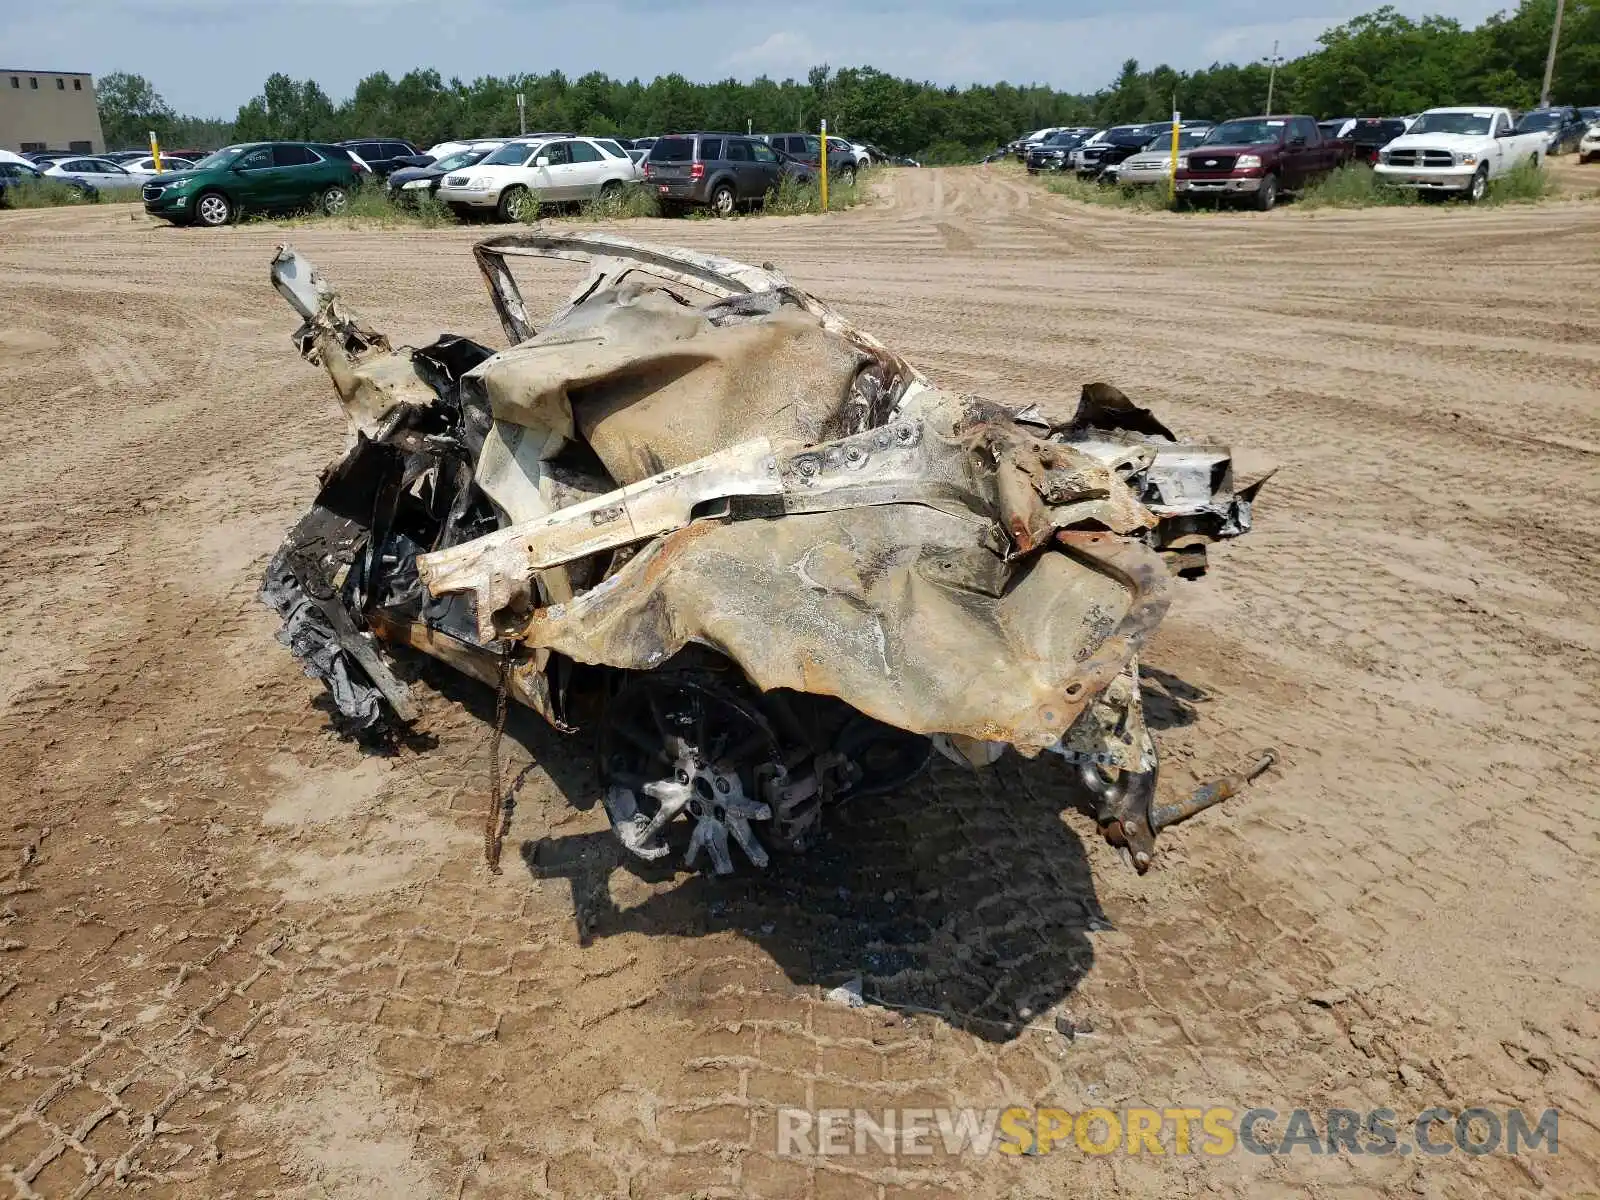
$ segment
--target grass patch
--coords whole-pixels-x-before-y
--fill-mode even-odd
[[[580,207],[577,215],[582,220],[590,222],[613,220],[656,217],[661,214],[656,192],[647,185],[635,183],[626,185],[596,199],[584,202]]]
[[[3,207],[22,209],[50,208],[71,205],[91,204],[97,202],[86,198],[82,193],[62,182],[49,178],[39,181],[29,181],[8,186],[3,192]],[[99,189],[98,203],[110,203],[140,201],[141,189],[135,188]]]
[[[1436,193],[1381,185],[1369,166],[1355,164],[1341,167],[1301,191],[1293,203],[1306,209],[1402,206],[1461,199],[1461,193]],[[1554,196],[1559,189],[1544,167],[1523,163],[1490,181],[1482,204],[1534,203]]]
[[[768,215],[794,215],[823,212],[819,180],[803,183],[785,173],[776,187],[769,191],[764,199],[761,211]],[[852,182],[845,183],[829,179],[828,211],[842,211],[856,206],[865,199],[865,173],[858,171]]]
[[[1557,195],[1558,188],[1554,180],[1543,166],[1536,167],[1523,163],[1499,177],[1490,181],[1485,202],[1495,204],[1536,202]]]
[[[1295,206],[1307,209],[1416,205],[1423,199],[1415,190],[1389,187],[1379,184],[1373,170],[1365,164],[1349,164],[1338,168],[1300,191],[1294,200]]]
[[[1085,203],[1142,211],[1168,210],[1172,207],[1167,184],[1131,186],[1127,185],[1104,184],[1096,180],[1084,180],[1069,171],[1047,180],[1046,189],[1052,193]]]
[[[311,227],[338,223],[348,229],[416,227],[429,229],[455,223],[455,217],[448,207],[431,194],[410,194],[398,201],[392,198],[387,187],[379,182],[350,188],[346,206],[340,213],[330,215],[309,207],[290,212],[270,212],[248,211],[241,217],[244,223],[269,223],[292,227]]]

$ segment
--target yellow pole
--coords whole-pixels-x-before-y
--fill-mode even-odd
[[[1169,204],[1175,203],[1176,172],[1179,153],[1180,129],[1180,114],[1175,108],[1173,114],[1170,159],[1169,184]]]
[[[151,130],[148,134],[152,157],[154,161],[155,169],[157,173],[162,173],[163,169],[158,141],[155,131]]]
[[[820,186],[820,195],[822,209],[825,213],[828,209],[828,193],[827,124],[825,118],[821,122]]]

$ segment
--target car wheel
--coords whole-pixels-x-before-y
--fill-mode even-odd
[[[718,217],[728,217],[734,214],[736,207],[736,195],[732,185],[725,183],[721,183],[713,190],[710,197],[710,206],[713,213]]]
[[[195,201],[195,214],[200,223],[208,227],[218,227],[226,224],[233,218],[233,209],[229,199],[220,192],[210,191],[201,194]]]
[[[498,218],[503,222],[527,220],[532,199],[528,189],[521,185],[514,185],[505,189],[500,195],[496,209]]]
[[[319,206],[325,214],[333,216],[343,212],[348,207],[348,193],[346,189],[340,186],[331,186],[324,190],[319,197]]]
[[[1466,197],[1469,203],[1479,203],[1486,195],[1488,184],[1488,164],[1482,164],[1472,178],[1466,193]]]
[[[1278,181],[1275,175],[1267,175],[1263,179],[1261,184],[1255,195],[1255,206],[1258,211],[1266,212],[1272,210],[1276,203],[1278,194]]]
[[[622,185],[621,181],[615,180],[608,180],[602,184],[599,195],[602,201],[619,195],[622,189]]]
[[[856,176],[855,168],[847,166],[841,169],[839,175],[841,186],[853,186]]]

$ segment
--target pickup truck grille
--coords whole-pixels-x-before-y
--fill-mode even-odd
[[[1447,167],[1454,165],[1454,156],[1450,151],[1434,150],[1401,149],[1390,152],[1390,165],[1406,166]]]
[[[1233,170],[1237,155],[1208,155],[1201,153],[1190,153],[1188,166],[1191,171],[1208,173],[1215,172],[1229,172]]]

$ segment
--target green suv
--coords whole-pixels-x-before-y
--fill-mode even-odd
[[[225,225],[245,210],[266,211],[314,207],[331,214],[343,210],[357,181],[355,165],[348,152],[336,146],[304,142],[273,142],[228,146],[199,161],[193,169],[160,175],[146,183],[142,190],[145,212],[178,224]]]

